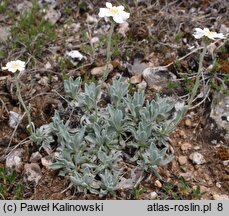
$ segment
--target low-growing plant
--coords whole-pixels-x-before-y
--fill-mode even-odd
[[[23,192],[24,188],[22,183],[18,181],[16,185],[17,178],[17,174],[16,171],[11,171],[5,168],[1,167],[0,170],[0,200],[3,199],[3,200],[11,198],[16,199],[23,199]]]
[[[33,6],[32,8],[21,15],[19,20],[18,21],[11,29],[11,36],[9,39],[9,45],[10,49],[20,49],[24,48],[25,49],[25,53],[28,53],[34,57],[37,58],[41,57],[41,55],[48,43],[52,42],[55,38],[56,37],[54,24],[53,25],[44,19],[44,14],[40,9],[39,5],[37,1],[33,1]]]
[[[205,193],[200,190],[200,186],[198,185],[193,189],[190,182],[186,181],[183,177],[180,177],[178,182],[179,183],[175,184],[171,182],[164,183],[162,190],[158,199],[165,200],[169,199],[178,200],[200,200]]]
[[[9,0],[2,0],[0,3],[0,14],[3,13],[5,13],[7,11],[8,1]]]
[[[70,127],[71,119],[67,121],[63,121],[59,113],[56,111],[52,121],[46,130],[37,129],[37,131],[33,137],[33,141],[40,145],[47,146],[48,141],[52,142],[51,135],[58,144],[56,161],[50,166],[54,169],[60,169],[60,175],[68,176],[72,184],[77,188],[78,192],[99,194],[100,196],[109,195],[114,195],[119,189],[124,188],[132,189],[138,185],[147,173],[155,173],[157,177],[161,178],[157,168],[167,165],[173,158],[173,154],[169,153],[168,142],[168,137],[172,127],[182,115],[182,110],[173,115],[175,102],[173,99],[169,98],[156,97],[156,99],[151,101],[145,100],[145,95],[144,91],[135,92],[133,96],[129,94],[129,84],[125,82],[121,76],[113,79],[112,85],[109,85],[107,91],[102,93],[101,86],[93,83],[87,84],[81,87],[81,78],[65,80],[64,87],[67,99],[71,101],[69,104],[74,110],[74,115],[77,115],[78,122],[74,122],[75,128]],[[141,171],[142,175],[137,178],[134,174],[126,174],[123,168],[125,163],[134,163]]]

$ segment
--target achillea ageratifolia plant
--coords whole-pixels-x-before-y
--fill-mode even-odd
[[[34,140],[38,140],[40,145],[45,145],[46,149],[49,144],[54,142],[58,143],[57,154],[55,162],[50,166],[54,169],[60,169],[59,175],[68,176],[73,186],[76,187],[78,192],[99,194],[100,196],[109,195],[114,195],[120,189],[132,189],[138,185],[147,173],[155,173],[160,179],[159,167],[166,165],[174,158],[173,154],[169,151],[168,138],[169,134],[180,119],[182,112],[181,110],[174,115],[174,106],[175,102],[170,98],[163,98],[159,97],[151,101],[145,100],[145,95],[144,91],[135,92],[134,95],[129,94],[129,85],[120,77],[113,79],[113,84],[109,86],[107,92],[101,92],[101,86],[93,83],[84,85],[81,89],[81,78],[64,80],[64,87],[68,100],[71,100],[70,107],[74,109],[74,118],[79,120],[73,124],[78,126],[72,128],[71,119],[64,121],[57,111],[51,123],[44,129],[38,129]],[[124,168],[129,164],[135,164],[137,170],[141,170],[141,176],[135,175],[135,168],[127,172]]]
[[[200,86],[200,77],[203,76],[203,64],[204,58],[207,52],[208,45],[212,42],[212,40],[220,39],[224,39],[226,38],[223,33],[218,33],[210,31],[208,28],[200,29],[202,28],[195,28],[195,31],[193,35],[196,39],[202,39],[204,46],[203,50],[200,56],[199,61],[198,71],[196,76],[196,80],[191,94],[191,96],[189,99],[188,104],[189,108],[193,102],[194,98],[196,95]]]
[[[5,67],[2,67],[2,70],[7,70],[15,74],[15,80],[16,84],[17,94],[18,99],[22,106],[25,111],[28,118],[28,120],[29,126],[28,124],[27,128],[31,135],[35,130],[34,125],[31,119],[31,117],[29,109],[25,104],[22,97],[21,93],[20,84],[20,73],[24,71],[25,69],[25,62],[20,60],[14,60],[16,61],[11,61],[7,63]]]
[[[107,51],[106,68],[103,77],[104,82],[107,78],[109,74],[109,66],[111,59],[111,43],[112,35],[114,31],[115,23],[122,23],[126,22],[129,17],[130,17],[130,13],[124,11],[124,6],[112,6],[112,4],[107,2],[106,3],[106,8],[100,8],[99,15],[99,17],[106,18],[112,17],[110,29],[108,36],[107,45]]]

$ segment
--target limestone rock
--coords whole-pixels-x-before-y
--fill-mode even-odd
[[[181,145],[181,149],[182,151],[186,151],[192,149],[192,144],[191,144],[187,142]]]
[[[45,17],[44,18],[52,24],[53,24],[53,25],[57,23],[57,22],[60,18],[61,17],[61,13],[60,12],[56,10],[51,7],[47,10]]]
[[[139,84],[142,80],[142,75],[140,74],[138,75],[133,76],[130,78],[130,82],[133,84]]]
[[[158,180],[156,180],[154,184],[156,187],[161,188],[162,188],[162,185],[160,181]]]
[[[9,125],[11,128],[15,128],[20,121],[21,121],[22,117],[21,115],[13,111],[10,111],[9,114]]]
[[[220,134],[216,135],[217,139],[220,137],[224,138],[225,140],[229,139],[229,96],[227,95],[222,94],[218,93],[219,94],[214,94],[212,103],[211,108],[210,118],[213,119],[217,127],[216,128],[213,122],[212,125],[212,131],[218,131],[218,133]]]
[[[40,167],[37,163],[33,163],[29,164],[28,163],[24,165],[24,179],[23,177],[25,183],[32,184],[30,183],[37,185],[37,184],[41,178],[42,177],[42,173]]]
[[[129,73],[133,76],[137,75],[142,74],[144,70],[148,68],[149,65],[147,63],[141,62],[143,61],[139,58],[135,58],[133,64],[131,64],[127,63],[126,65]]]
[[[101,77],[104,73],[106,69],[106,64],[105,66],[97,67],[96,67],[91,70],[91,74],[96,76]],[[109,64],[108,67],[109,72],[111,72],[113,69],[113,65],[111,64]]]
[[[18,171],[16,172],[20,172],[22,170],[23,166],[23,161],[22,161],[24,150],[22,148],[18,148],[11,152],[12,153],[8,155],[6,159],[5,166],[6,164],[6,168],[12,169]]]
[[[178,159],[179,164],[181,165],[185,165],[187,162],[187,156],[179,156]]]
[[[155,191],[150,193],[150,197],[153,201],[154,200],[158,197],[158,195]]]
[[[42,165],[48,169],[49,169],[49,166],[53,163],[52,156],[50,155],[43,157],[41,160]]]
[[[33,153],[32,154],[30,158],[30,162],[34,163],[40,161],[40,159],[43,157],[41,155],[38,151]]]
[[[192,153],[189,157],[189,158],[193,163],[194,164],[200,165],[206,163],[206,160],[205,160],[203,155],[197,152]]]
[[[157,91],[161,91],[163,89],[168,87],[169,82],[174,81],[175,81],[176,77],[176,76],[167,70],[167,68],[163,67],[155,67],[153,68],[149,67],[151,68],[146,68],[143,72],[143,77],[144,79],[147,83],[149,88],[153,89]]]
[[[228,195],[222,194],[214,194],[213,197],[214,200],[229,200],[229,199]]]

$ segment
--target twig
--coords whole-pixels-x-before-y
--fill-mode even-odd
[[[59,93],[55,90],[53,90],[51,91],[55,93],[59,96],[69,104],[71,104],[70,101],[69,101],[65,98]]]
[[[198,51],[199,50],[201,50],[205,47],[200,46],[202,47],[198,47],[190,52],[184,56],[176,60],[176,61],[180,61],[186,58],[192,54]],[[215,41],[207,46],[207,50],[212,44],[215,44],[222,40],[223,39],[219,39]],[[174,64],[174,61],[164,66],[161,66],[167,68]],[[229,34],[229,33],[225,35],[227,37]],[[220,48],[222,46],[221,44]]]
[[[26,138],[21,141],[16,145],[14,147],[5,157],[6,158],[19,146],[26,143],[30,142],[31,141],[27,139],[30,139],[28,137]]]
[[[188,108],[188,110],[192,110],[201,105],[208,97],[210,92],[210,87],[206,94],[205,94],[205,97],[203,98],[204,99],[199,102],[199,103],[191,107]],[[195,101],[195,99],[193,101]],[[197,98],[196,98],[197,99]]]
[[[3,109],[5,109],[7,113],[8,115],[9,113],[9,112],[6,105],[5,105],[4,101],[0,98],[0,100],[2,104]]]
[[[16,127],[14,129],[12,134],[8,145],[6,149],[6,153],[7,152],[10,146],[15,135],[16,131],[22,120],[26,114],[26,112],[24,112],[24,113],[17,123]]]

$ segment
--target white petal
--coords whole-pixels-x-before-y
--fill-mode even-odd
[[[124,6],[117,6],[117,8],[119,11],[123,11],[124,10]]]
[[[6,67],[2,67],[2,70],[7,70],[9,68]]]
[[[221,39],[225,39],[225,37],[223,33],[219,33],[218,32],[217,37]]]
[[[98,13],[99,17],[107,17],[111,16],[109,13],[109,9],[105,8],[100,8],[99,15]]]
[[[130,13],[123,11],[121,11],[120,13],[120,17],[121,15],[124,21],[125,21],[130,17]]]
[[[193,34],[193,36],[197,39],[199,39],[203,37],[205,35],[203,34]]]
[[[16,60],[15,62],[22,65],[25,65],[25,62],[20,60]]]
[[[14,73],[18,70],[14,68],[13,68],[9,68],[8,70],[13,73]]]
[[[123,16],[118,15],[114,15],[113,18],[113,20],[117,23],[124,23],[124,21],[122,17]]]
[[[200,28],[195,28],[195,31],[199,32],[203,32],[204,30]]]
[[[112,4],[108,2],[106,2],[106,7],[110,9],[111,7],[112,9]]]
[[[196,39],[199,39],[205,35],[205,34],[204,30],[203,30],[199,28],[195,28],[195,32],[196,31],[193,35]]]
[[[205,31],[199,28],[195,28],[195,30],[197,34],[200,33],[205,34]]]

